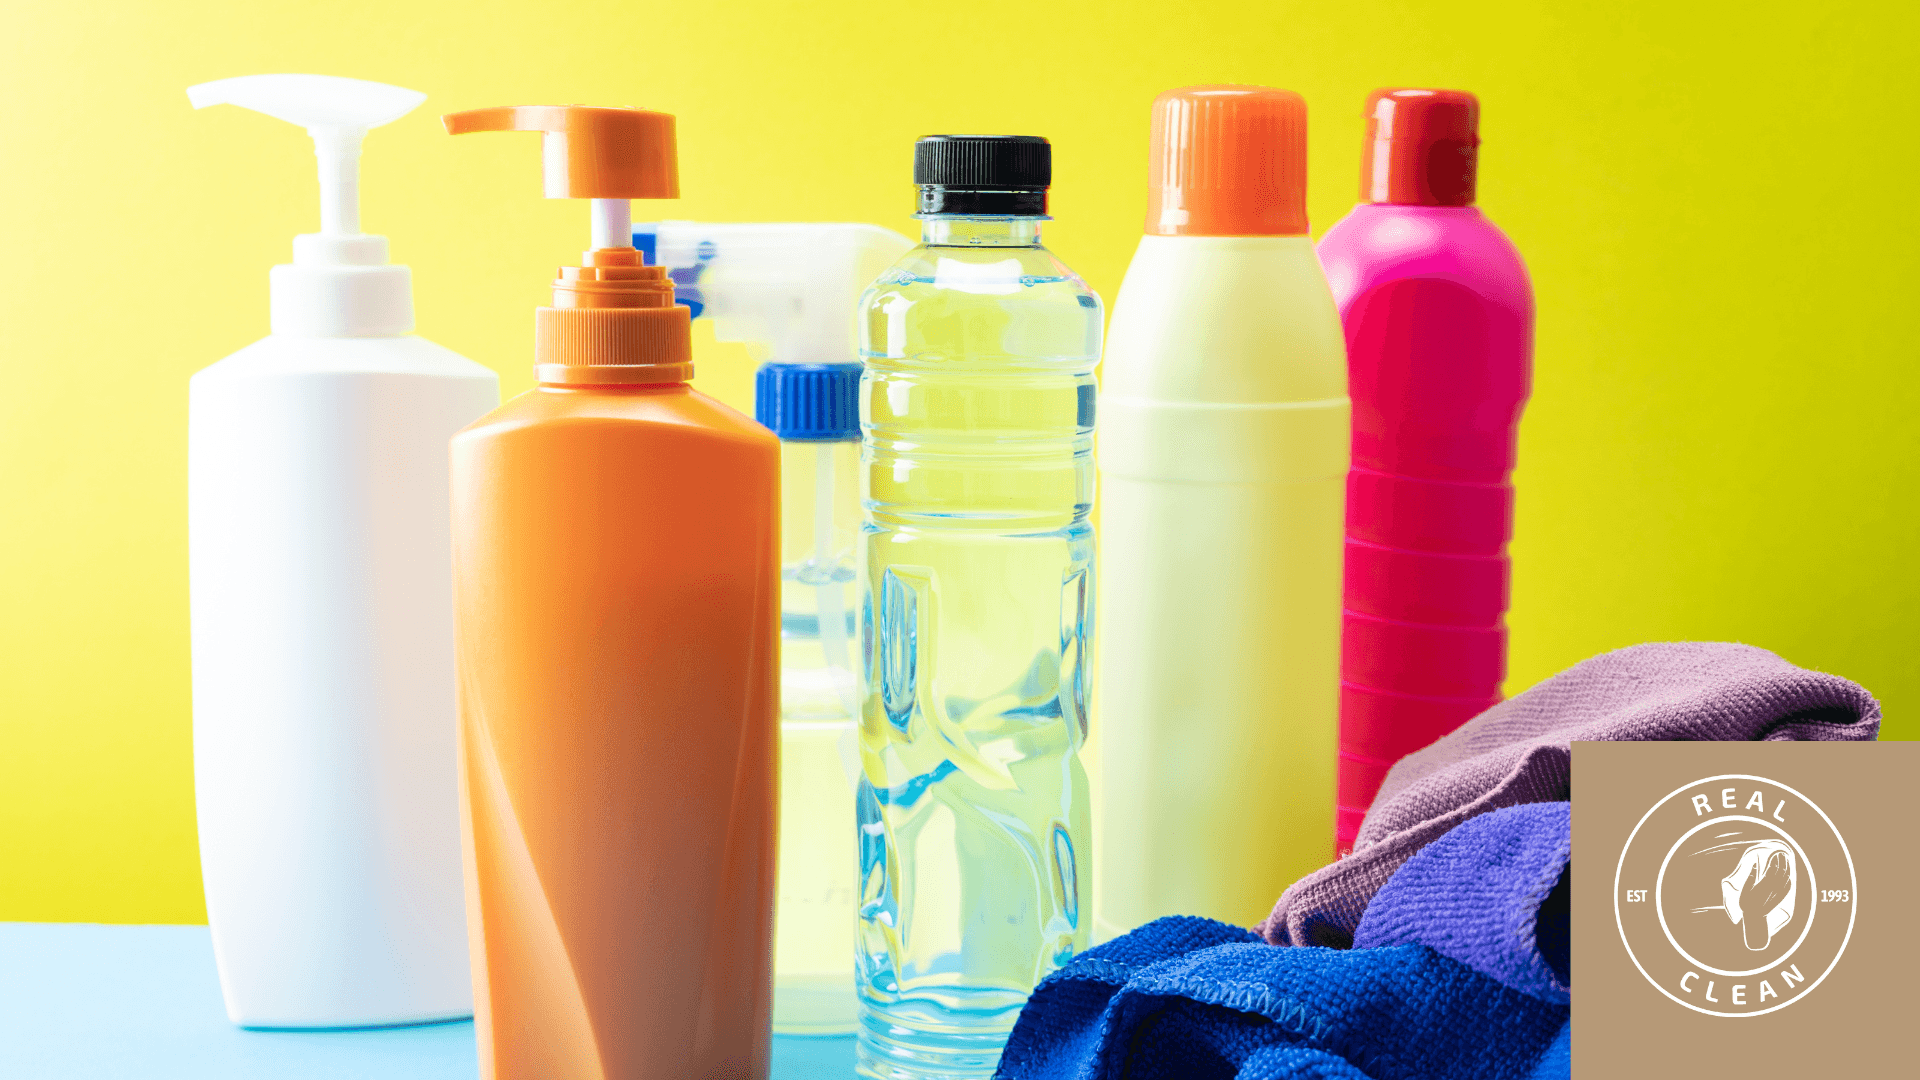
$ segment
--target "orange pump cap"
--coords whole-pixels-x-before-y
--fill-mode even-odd
[[[447,131],[453,135],[484,131],[538,131],[543,133],[544,189],[546,198],[634,199],[679,197],[674,115],[631,108],[569,105],[497,107],[446,114],[442,119]]]
[[[1254,85],[1216,84],[1181,88],[1160,93],[1152,104],[1149,197],[1145,231],[1150,235],[1283,236],[1306,235],[1306,106],[1303,97],[1291,91]]]
[[[546,197],[593,200],[595,248],[584,253],[581,267],[563,267],[554,285],[554,304],[535,310],[535,373],[541,384],[578,385],[675,383],[691,378],[690,309],[674,302],[673,286],[664,267],[646,265],[642,254],[630,245],[630,198],[678,198],[674,121],[673,115],[619,107],[526,106],[482,109],[444,115],[442,120],[450,134],[502,130],[542,131]]]

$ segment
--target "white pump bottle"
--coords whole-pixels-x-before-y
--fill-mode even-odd
[[[635,225],[633,244],[670,271],[679,301],[713,324],[716,341],[744,343],[761,366],[756,381],[756,418],[782,439],[781,726],[780,821],[773,1030],[780,1035],[828,1036],[853,1033],[858,1012],[854,981],[855,924],[859,890],[855,790],[859,770],[855,619],[856,551],[860,519],[858,385],[861,370],[854,324],[856,301],[871,282],[914,246],[912,240],[879,226],[854,223],[732,223],[661,222]]]
[[[455,672],[451,608],[448,440],[498,403],[497,375],[481,365],[414,335],[409,269],[387,263],[387,239],[360,233],[357,172],[362,135],[415,109],[424,94],[377,83],[314,75],[259,75],[201,84],[187,91],[194,107],[233,103],[307,128],[319,159],[321,231],[295,237],[293,263],[271,269],[271,335],[194,375],[189,390],[189,527],[196,794],[203,877],[215,951],[229,1016],[243,1027],[293,1028],[389,1025],[457,1018],[471,1014],[456,777]]]

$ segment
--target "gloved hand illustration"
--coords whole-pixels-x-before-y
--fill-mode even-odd
[[[1774,851],[1766,854],[1761,863],[1746,880],[1741,889],[1741,905],[1744,912],[1761,914],[1756,918],[1751,914],[1742,922],[1746,946],[1756,952],[1766,948],[1771,938],[1771,929],[1763,915],[1771,911],[1788,894],[1792,876],[1784,852]]]
[[[1752,951],[1766,950],[1774,934],[1792,918],[1796,891],[1796,869],[1793,853],[1787,845],[1777,840],[1765,840],[1753,844],[1743,853],[1734,870],[1720,883],[1728,917],[1742,928],[1745,946]]]

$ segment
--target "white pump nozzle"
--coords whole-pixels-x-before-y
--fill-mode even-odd
[[[368,130],[397,120],[421,104],[427,96],[421,92],[368,81],[322,75],[280,74],[236,77],[195,85],[186,91],[195,109],[218,104],[238,105],[304,127],[313,139],[319,166],[322,236],[359,235],[358,166],[362,140]]]
[[[421,92],[363,80],[309,74],[271,74],[231,78],[195,85],[186,91],[195,109],[218,104],[234,104],[304,127],[314,142],[319,175],[321,231],[295,237],[293,266],[274,267],[272,312],[274,333],[308,337],[389,336],[412,329],[410,275],[405,267],[387,265],[386,238],[361,233],[359,206],[359,161],[365,132],[405,116],[427,98]]]

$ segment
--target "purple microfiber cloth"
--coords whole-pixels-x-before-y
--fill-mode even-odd
[[[1348,947],[1369,901],[1408,858],[1467,819],[1504,807],[1570,799],[1570,742],[1592,740],[1677,741],[1806,740],[1813,741],[1870,741],[1877,736],[1881,709],[1868,692],[1848,679],[1798,668],[1764,649],[1729,643],[1663,643],[1634,646],[1593,657],[1492,708],[1430,746],[1401,760],[1390,772],[1363,823],[1351,855],[1297,881],[1282,894],[1269,918],[1256,929],[1272,944]]]
[[[1082,954],[1042,982],[1022,1012],[997,1069],[1000,1080],[1302,1080],[1466,1080],[1566,1080],[1570,1050],[1566,890],[1571,826],[1568,803],[1510,808],[1470,822],[1411,859],[1381,892],[1361,923],[1356,949],[1272,949],[1248,931],[1193,917],[1166,917]]]
[[[1494,811],[1460,826],[1411,857],[1374,897],[1354,934],[1356,950],[1419,943],[1507,986],[1546,1001],[1570,1004],[1570,883],[1571,823],[1570,802],[1525,804]]]

